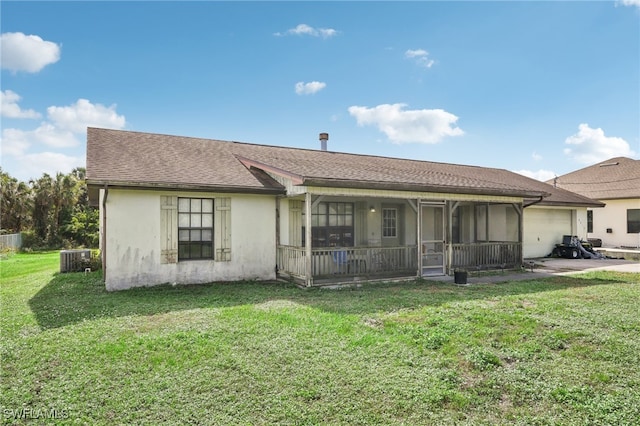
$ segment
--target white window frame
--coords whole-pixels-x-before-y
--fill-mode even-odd
[[[209,260],[214,259],[214,198],[186,197],[178,197],[178,261]],[[192,256],[190,248],[187,256],[180,256],[181,246],[193,246],[200,246],[200,256]],[[207,256],[202,254],[205,247],[209,248]]]
[[[386,208],[386,207],[382,209],[382,238],[398,238],[398,208]],[[393,211],[393,227],[389,226],[385,223],[386,217],[386,213],[392,211]],[[387,235],[386,233],[391,230],[393,231],[393,235]]]
[[[186,229],[185,227],[179,227],[178,210],[178,197],[174,195],[162,195],[160,198],[160,264],[174,264],[178,263],[179,239],[179,232],[181,228]],[[201,258],[203,260],[213,260],[217,262],[228,262],[232,260],[231,251],[231,197],[191,197],[187,196],[179,198],[189,198],[212,199],[214,208],[213,217],[213,244],[212,248],[214,253],[212,257]],[[188,261],[197,259],[180,259],[180,261]]]

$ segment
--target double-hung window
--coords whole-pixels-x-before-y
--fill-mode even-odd
[[[627,209],[627,233],[640,233],[640,209]]]
[[[395,208],[383,208],[382,213],[382,236],[388,238],[393,238],[397,237],[397,214],[398,210]]]
[[[214,200],[209,198],[178,198],[178,260],[212,259],[214,256],[213,246],[214,228]]]

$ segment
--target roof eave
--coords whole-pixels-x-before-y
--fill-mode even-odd
[[[640,199],[640,195],[635,195],[633,196],[617,196],[597,197],[598,200],[635,200]]]
[[[544,200],[537,205],[550,206],[556,206],[561,207],[559,206],[574,207],[587,207],[598,208],[605,207],[605,204],[596,201],[592,202],[574,202],[556,201],[552,201]]]
[[[160,190],[175,191],[211,192],[230,193],[264,194],[275,195],[282,195],[286,193],[285,188],[253,187],[222,185],[209,185],[195,184],[173,183],[141,182],[119,181],[109,180],[87,179],[86,182],[88,187],[98,188],[102,188],[106,186],[110,188],[125,189]]]
[[[397,182],[364,181],[356,180],[344,180],[308,177],[303,180],[302,185],[309,186],[319,186],[343,188],[364,189],[373,189],[403,191],[428,192],[462,194],[487,195],[507,196],[528,198],[537,197],[546,197],[552,194],[540,191],[532,191],[524,190],[520,191],[495,188],[482,188],[436,185],[426,185]]]

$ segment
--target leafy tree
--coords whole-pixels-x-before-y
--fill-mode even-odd
[[[88,247],[97,247],[99,242],[99,210],[90,207],[86,209],[79,209],[75,212],[73,214],[69,223],[65,224],[62,231],[63,236],[81,245]]]
[[[6,232],[27,232],[29,243],[37,247],[48,247],[79,246],[94,247],[98,246],[99,224],[99,211],[89,205],[88,193],[85,181],[86,172],[85,168],[76,168],[69,174],[58,173],[53,177],[46,173],[38,179],[32,180],[27,184],[19,181],[0,169],[2,187],[1,200],[2,229]]]
[[[33,224],[33,229],[38,239],[43,242],[47,241],[49,235],[49,231],[51,227],[50,218],[50,213],[52,205],[51,201],[53,198],[53,180],[50,175],[45,173],[41,178],[30,182],[34,194],[33,205],[33,212],[32,216]]]
[[[3,231],[11,233],[21,232],[22,230],[30,228],[31,224],[32,196],[31,188],[25,183],[21,182],[0,169],[0,179],[1,183],[0,206],[1,227]]]
[[[78,183],[75,177],[71,174],[65,175],[61,173],[57,173],[55,179],[52,183],[51,193],[52,195],[52,207],[48,240],[55,245],[59,245],[62,241],[60,230],[64,224],[70,222],[74,211],[74,207],[77,201]]]

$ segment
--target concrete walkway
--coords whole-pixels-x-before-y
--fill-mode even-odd
[[[541,258],[537,259],[525,259],[526,272],[520,272],[508,271],[491,273],[483,272],[478,273],[472,272],[468,275],[467,284],[492,283],[520,280],[527,280],[546,277],[579,274],[592,271],[603,270],[636,273],[640,274],[640,262],[618,259],[575,259],[553,258]],[[454,276],[444,276],[442,277],[434,277],[433,280],[454,283]],[[640,283],[640,275],[638,280]]]

